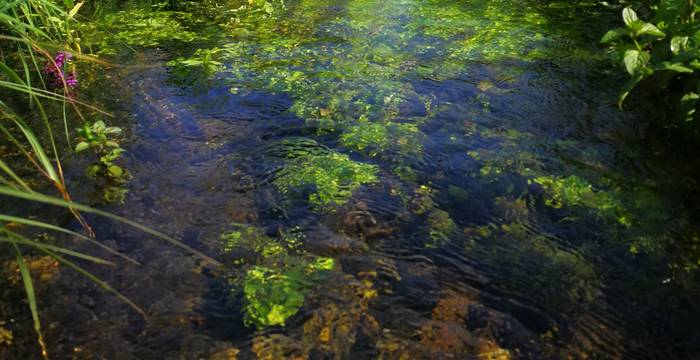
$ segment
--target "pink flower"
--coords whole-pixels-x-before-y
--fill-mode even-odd
[[[73,57],[71,53],[60,51],[56,54],[53,62],[48,61],[43,69],[43,73],[47,75],[48,84],[51,88],[56,89],[63,88],[64,84],[70,88],[75,88],[78,83],[75,68],[70,63]],[[66,71],[67,67],[71,69],[67,73]]]

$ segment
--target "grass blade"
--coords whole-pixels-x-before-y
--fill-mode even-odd
[[[108,246],[103,244],[96,240],[82,234],[51,224],[39,221],[23,218],[2,214],[0,214],[0,222],[12,222],[45,229],[60,232],[74,236],[78,238],[89,242],[103,249],[112,254],[120,257],[136,265],[140,265],[140,263],[132,258]]]
[[[59,198],[53,197],[38,193],[29,193],[6,186],[0,186],[0,194],[13,197],[69,208],[72,207],[78,210],[88,213],[92,213],[103,217],[108,218],[127,225],[166,241],[191,253],[198,256],[203,260],[215,266],[221,266],[221,263],[183,243],[171,237],[143,225],[136,222],[114,214],[77,203],[67,201]]]
[[[38,342],[41,348],[42,356],[46,359],[48,359],[48,355],[41,328],[41,324],[39,319],[38,310],[34,288],[30,273],[27,267],[22,254],[18,246],[13,243],[12,246],[24,286],[32,317],[35,331],[38,337]]]

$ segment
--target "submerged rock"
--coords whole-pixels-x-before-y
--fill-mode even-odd
[[[367,250],[367,246],[364,242],[352,238],[341,233],[334,232],[330,228],[323,226],[319,226],[307,234],[305,244],[306,248],[313,253],[325,256],[363,252]]]

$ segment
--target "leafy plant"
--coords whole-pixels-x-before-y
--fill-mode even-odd
[[[187,86],[200,83],[204,80],[208,80],[224,69],[224,64],[218,60],[222,50],[218,48],[210,49],[197,49],[193,55],[188,58],[180,57],[167,63],[170,68],[170,72],[173,77],[175,84]]]
[[[121,134],[122,130],[117,127],[107,127],[103,121],[99,120],[90,125],[86,123],[82,128],[77,129],[80,136],[80,141],[75,148],[76,153],[91,149],[97,157],[98,160],[87,167],[86,171],[89,176],[105,181],[104,197],[107,202],[123,202],[127,191],[122,185],[128,180],[130,176],[127,170],[116,164],[115,161],[119,159],[124,151],[114,137]]]
[[[601,43],[608,44],[617,61],[623,65],[630,78],[620,91],[618,102],[620,107],[631,91],[644,79],[650,79],[649,83],[664,91],[665,95],[674,103],[680,117],[685,121],[694,120],[700,94],[700,84],[698,75],[700,71],[700,23],[696,19],[696,14],[700,9],[694,0],[661,0],[658,5],[652,8],[654,15],[651,21],[643,21],[631,7],[627,7],[621,12],[624,26],[610,30],[601,38]]]
[[[581,207],[593,209],[601,216],[617,220],[621,224],[627,226],[631,226],[631,220],[629,212],[623,205],[613,192],[595,190],[591,184],[584,179],[575,175],[572,175],[564,178],[549,176],[540,176],[529,181],[541,185],[544,189],[546,194],[545,205],[558,209],[566,206],[577,207]]]
[[[92,23],[84,24],[81,29],[90,36],[86,39],[88,45],[99,45],[99,54],[114,55],[121,49],[125,47],[154,47],[164,43],[176,41],[191,42],[197,38],[197,34],[191,31],[183,24],[192,20],[191,14],[180,12],[145,9],[136,9],[116,12],[108,15],[103,19]]]
[[[284,194],[297,194],[311,188],[308,197],[309,202],[316,207],[321,209],[332,204],[342,205],[351,197],[352,192],[364,184],[377,183],[377,166],[353,161],[345,154],[329,151],[321,154],[310,154],[291,159],[274,181],[275,186]]]
[[[243,291],[245,316],[244,322],[248,325],[253,325],[259,328],[284,325],[287,319],[297,313],[304,302],[305,293],[324,272],[332,270],[334,266],[334,259],[314,256],[304,251],[296,233],[284,233],[280,239],[274,239],[265,235],[258,229],[252,226],[240,224],[232,224],[233,229],[221,235],[223,252],[234,257],[233,264],[237,270],[229,277],[230,283]]]

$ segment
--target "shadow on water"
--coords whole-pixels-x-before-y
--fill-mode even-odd
[[[98,46],[136,66],[114,69],[95,78],[102,86],[87,94],[107,105],[128,128],[126,166],[133,174],[126,203],[109,209],[180,238],[189,245],[217,257],[227,265],[222,269],[205,268],[194,258],[113,224],[91,219],[103,239],[143,263],[95,271],[145,309],[151,319],[147,323],[113,299],[63,269],[38,289],[44,298],[42,314],[55,323],[46,332],[57,358],[256,358],[641,358],[687,358],[699,351],[694,288],[681,269],[690,259],[669,254],[668,249],[685,247],[672,239],[697,237],[691,203],[665,186],[695,194],[683,168],[677,180],[640,158],[639,114],[619,112],[614,105],[616,86],[611,86],[594,30],[582,28],[609,14],[592,6],[585,13],[567,3],[499,0],[454,2],[431,0],[346,1],[302,0],[285,3],[251,1],[214,7],[215,1],[173,8],[207,16],[213,25],[159,10],[148,16],[178,30],[181,43],[164,41],[125,56],[110,36],[141,36],[126,21],[104,32]],[[74,194],[90,197],[89,180],[74,170]],[[32,346],[20,342],[13,350],[18,357],[32,353]],[[125,11],[115,15],[136,22],[144,14]],[[200,39],[186,41],[187,31],[199,32]]]

